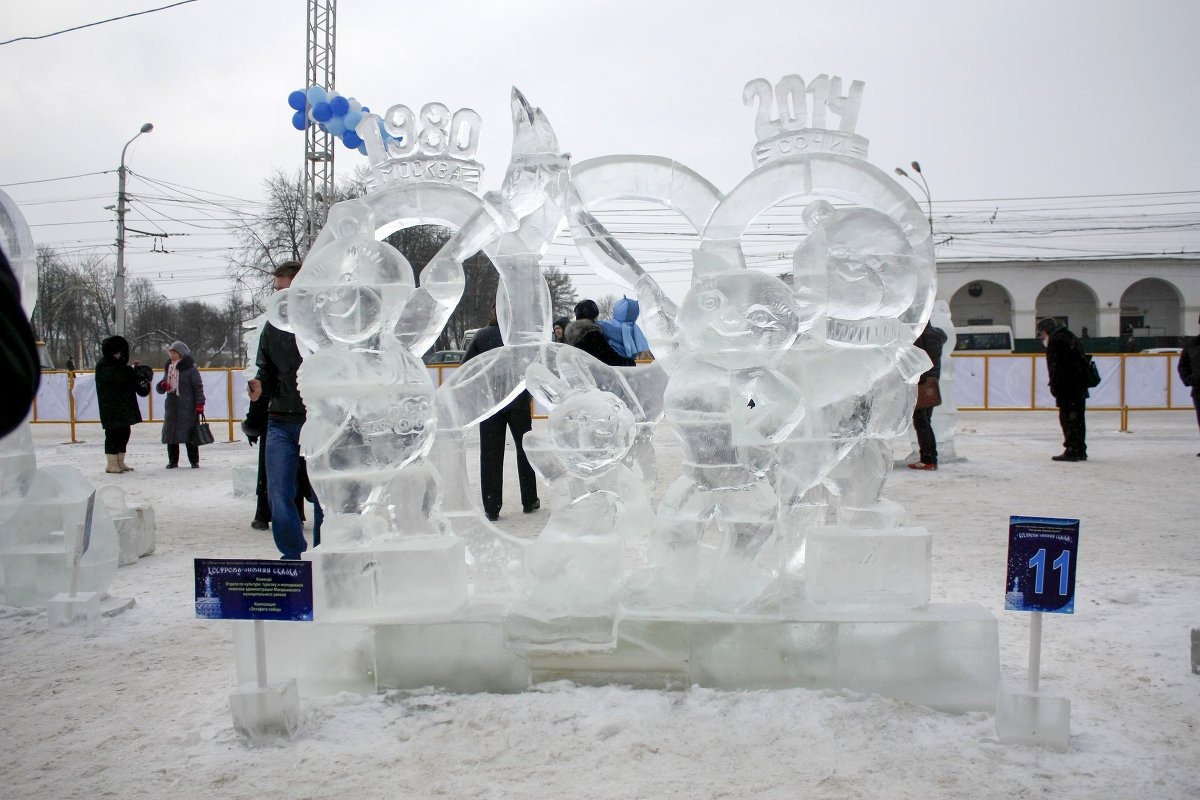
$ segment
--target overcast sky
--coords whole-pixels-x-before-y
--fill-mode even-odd
[[[341,0],[337,18],[336,89],[379,111],[400,102],[416,109],[429,100],[477,110],[483,117],[484,190],[499,185],[511,145],[507,101],[513,84],[546,111],[564,149],[577,161],[614,152],[673,156],[727,191],[750,171],[754,111],[742,105],[742,88],[751,78],[828,74],[867,83],[857,132],[870,139],[869,161],[886,170],[920,159],[937,204],[956,200],[1200,191],[1200,46],[1200,4],[1189,0],[1033,2],[804,2],[800,0],[570,3],[535,0],[466,0],[444,4]],[[111,246],[116,231],[112,211],[121,146],[148,120],[156,128],[130,146],[126,163],[139,175],[205,192],[258,202],[264,178],[275,169],[296,170],[302,165],[303,135],[291,127],[286,95],[304,84],[306,3],[301,0],[200,0],[177,7],[35,41],[0,45],[0,107],[4,107],[0,184],[23,207],[38,242],[71,248]],[[131,274],[154,278],[170,298],[220,293],[227,243],[190,223],[171,226],[159,219],[157,228],[190,236],[167,239],[168,254],[151,253],[151,240],[131,237],[126,255]],[[0,0],[0,40],[38,35],[169,4],[170,0],[60,0],[40,4]],[[337,175],[346,176],[366,158],[338,146]],[[107,170],[109,174],[48,183],[26,183]],[[151,194],[133,179],[129,191]]]

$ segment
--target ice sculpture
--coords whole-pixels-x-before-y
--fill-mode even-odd
[[[309,411],[300,441],[317,494],[326,505],[325,540],[315,551],[318,608],[345,615],[451,613],[467,600],[466,564],[469,559],[478,579],[495,565],[502,587],[519,572],[520,545],[480,526],[475,514],[463,515],[460,496],[443,505],[437,464],[459,475],[465,468],[464,427],[495,411],[522,390],[525,365],[538,358],[550,323],[549,293],[540,271],[539,256],[562,224],[557,199],[566,183],[566,161],[544,116],[514,89],[512,101],[514,133],[513,157],[500,190],[464,206],[462,192],[446,192],[436,170],[424,170],[427,181],[397,181],[392,156],[379,150],[375,184],[388,187],[372,198],[345,202],[331,209],[330,219],[292,287],[274,296],[271,321],[294,332],[306,357],[297,381]],[[502,278],[498,309],[507,348],[473,361],[441,393],[450,400],[435,403],[432,384],[418,356],[433,343],[460,298],[465,278],[460,262],[481,248],[488,250]],[[458,222],[457,231],[426,267],[416,288],[409,264],[397,250],[373,238],[379,230],[432,221]],[[450,147],[455,139],[438,127],[419,133],[432,149]],[[426,463],[437,429],[440,453]],[[438,112],[424,115],[431,124],[449,116]],[[412,155],[402,148],[395,158]]]
[[[788,435],[805,413],[798,387],[775,368],[784,353],[815,318],[812,308],[799,306],[790,288],[777,278],[729,266],[719,258],[699,251],[695,256],[694,282],[680,308],[678,322],[681,343],[665,393],[666,417],[683,446],[683,473],[668,491],[659,509],[660,564],[632,579],[625,601],[634,608],[711,607],[726,611],[745,610],[777,576],[773,565],[755,563],[775,533],[778,501],[767,475],[774,461],[774,447]],[[702,564],[704,532],[714,522],[719,536],[711,563]]]
[[[551,345],[556,375],[540,363],[531,364],[526,370],[526,385],[535,398],[550,409],[546,431],[532,431],[524,437],[524,450],[538,474],[549,485],[550,518],[536,540],[525,550],[530,592],[513,606],[506,620],[508,641],[560,647],[614,644],[621,588],[630,565],[647,564],[654,523],[648,483],[626,461],[639,437],[638,425],[646,423],[646,407],[639,396],[653,398],[662,395],[666,374],[650,367],[639,376],[651,379],[630,385],[622,375],[629,370],[607,366],[580,350],[561,345]]]
[[[15,606],[39,606],[68,589],[70,564],[67,554],[84,526],[87,502],[93,487],[77,470],[69,467],[37,468],[28,421],[0,440],[0,595],[4,604]],[[0,243],[22,289],[22,306],[30,314],[37,299],[36,249],[23,215],[5,192],[0,191]],[[78,591],[105,593],[118,566],[118,539],[115,524],[103,504],[97,503],[94,510],[90,546],[81,560]]]
[[[478,118],[429,103],[418,118],[402,106],[358,126],[374,166],[368,195],[336,211],[314,250],[310,280],[337,302],[327,308],[298,294],[286,309],[310,355],[302,376],[312,429],[304,438],[342,527],[310,555],[316,561],[355,551],[343,602],[318,606],[318,620],[357,623],[305,629],[314,640],[353,648],[353,665],[324,670],[319,657],[294,674],[314,686],[414,688],[433,682],[462,690],[516,691],[537,680],[616,681],[640,686],[853,687],[953,709],[990,707],[999,679],[995,619],[976,606],[929,606],[930,536],[882,493],[891,468],[890,441],[906,429],[926,355],[911,345],[931,313],[936,275],[927,220],[907,191],[865,160],[868,140],[854,132],[864,85],[822,75],[809,82],[792,76],[748,82],[742,100],[756,106],[754,172],[726,194],[683,165],[659,156],[603,156],[570,167],[545,116],[513,91],[514,152],[500,190],[478,197],[466,191],[460,159],[473,153]],[[563,224],[595,273],[636,295],[655,363],[631,368],[609,368],[579,350],[550,342],[550,306],[540,258]],[[486,521],[463,481],[437,478],[466,473],[465,431],[527,388],[551,411],[526,439],[526,451],[549,490],[549,519],[533,541],[514,540]],[[412,370],[463,290],[458,262],[478,248],[489,254],[500,277],[496,308],[505,344],[458,368],[431,397]],[[648,201],[679,214],[698,235],[689,292],[676,304],[592,211],[614,198]],[[396,259],[371,241],[398,227],[436,219],[457,232],[427,270],[414,296],[401,267],[380,278],[345,266],[370,251],[381,266]],[[791,267],[750,269],[742,243],[755,219],[774,207],[797,209],[785,231]],[[680,475],[653,509],[650,429],[665,417],[684,453]],[[423,605],[380,588],[394,586],[404,564],[411,586],[452,585],[460,604]],[[461,552],[431,559],[410,551],[389,568],[384,556],[418,540],[461,541]],[[285,630],[272,631],[272,646],[298,652]],[[364,340],[362,323],[384,317]]]

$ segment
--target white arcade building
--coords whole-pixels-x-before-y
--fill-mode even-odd
[[[1077,334],[1095,337],[1140,336],[1175,337],[1193,334],[1200,309],[1200,258],[1150,257],[1146,258],[996,261],[992,262],[938,261],[938,299],[948,301],[954,325],[1011,325],[1014,338],[1033,338],[1037,319],[1045,315],[1058,318]]]

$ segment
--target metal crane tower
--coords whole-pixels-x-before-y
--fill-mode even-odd
[[[324,223],[334,192],[334,137],[315,124],[307,126],[305,134],[305,252],[311,247]],[[308,0],[307,31],[306,86],[320,86],[327,90],[333,89],[335,84],[335,34],[336,0]]]

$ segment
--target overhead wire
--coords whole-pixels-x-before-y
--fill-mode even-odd
[[[132,13],[72,27],[45,34],[33,36],[23,36],[0,42],[0,47],[20,41],[31,41],[49,38],[63,34],[143,15],[165,10],[196,1],[197,0],[181,0],[166,6]]]
[[[1024,253],[1037,262],[1077,258],[1194,257],[1200,247],[1191,235],[1200,230],[1200,190],[1093,195],[1072,195],[933,201],[932,207],[939,259],[958,261],[1016,260]],[[171,237],[227,237],[233,228],[249,228],[266,207],[265,203],[154,178],[129,171],[141,184],[143,191],[126,192],[130,210],[143,224]],[[698,246],[701,237],[671,209],[636,201],[613,201],[594,212],[658,279],[673,284],[688,282],[691,274],[690,250]],[[748,265],[755,269],[790,270],[791,250],[807,234],[796,213],[800,203],[784,204],[764,211],[746,230],[742,243]],[[596,279],[566,234],[548,249],[546,264],[568,263],[562,269],[576,282]],[[239,245],[174,245],[165,249],[191,260],[225,264]],[[114,245],[113,239],[64,238],[57,246],[75,253]],[[192,268],[189,283],[224,278],[223,268]],[[38,228],[61,228],[77,225],[113,224],[110,219],[35,223]],[[32,200],[29,205],[94,201],[110,194]],[[7,185],[18,186],[104,174],[99,172]],[[154,267],[136,273],[149,274],[160,271]],[[1157,247],[1147,247],[1148,240],[1156,238]],[[242,291],[236,288],[208,296]]]

